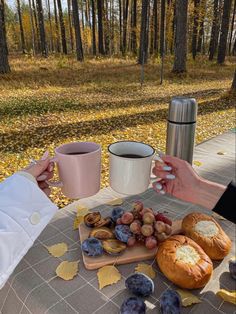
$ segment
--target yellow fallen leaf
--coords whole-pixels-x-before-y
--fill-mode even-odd
[[[151,265],[146,264],[142,263],[143,264],[138,264],[135,269],[135,272],[138,272],[143,273],[148,276],[152,279],[154,279],[156,275],[156,273]]]
[[[220,297],[225,301],[235,304],[236,304],[236,290],[232,291],[230,291],[223,289],[221,289],[215,294]]]
[[[51,246],[46,246],[47,249],[50,254],[55,257],[60,257],[62,256],[67,252],[68,248],[67,244],[62,242],[63,243],[59,243]]]
[[[84,216],[76,216],[75,221],[74,219],[73,230],[77,230],[79,226],[84,220]]]
[[[185,307],[192,305],[192,304],[201,303],[201,300],[196,296],[189,292],[185,290],[179,289],[175,290],[178,292],[181,298],[182,305]]]
[[[65,280],[70,280],[74,278],[77,275],[78,271],[78,261],[72,262],[66,261],[64,261],[60,263],[56,269],[56,272],[57,276]]]
[[[123,203],[123,199],[119,198],[117,199],[115,199],[107,203],[107,205],[117,206],[118,205],[122,205]]]
[[[79,205],[77,208],[77,215],[76,213],[77,217],[82,216],[84,217],[89,211],[89,209],[87,207]]]
[[[195,160],[194,159],[193,164],[199,167],[203,164],[202,162]]]
[[[106,286],[116,283],[121,279],[121,275],[118,270],[115,266],[104,266],[98,270],[97,275],[99,284],[99,288],[100,290]]]
[[[226,155],[228,153],[224,151],[220,151],[216,153],[219,155]]]

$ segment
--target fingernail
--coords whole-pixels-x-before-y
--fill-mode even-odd
[[[52,172],[54,168],[54,165],[52,163],[49,167],[49,172]]]
[[[163,166],[163,170],[166,171],[171,171],[172,169],[172,167],[168,166]]]
[[[164,192],[166,191],[162,190],[161,189],[160,194],[164,195],[166,193]]]
[[[46,151],[41,158],[41,160],[46,160],[49,156],[49,151]]]
[[[37,178],[38,181],[42,181],[46,180],[47,176],[48,175],[43,174],[45,175],[41,175],[38,177]]]
[[[160,183],[156,183],[158,184],[155,184],[155,187],[159,190],[163,189],[162,188],[162,185]]]
[[[176,178],[175,175],[169,174],[165,176],[167,177],[165,178],[172,180]]]

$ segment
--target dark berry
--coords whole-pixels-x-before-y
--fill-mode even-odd
[[[167,290],[161,295],[160,302],[161,313],[164,314],[180,314],[181,308],[181,300],[179,294],[174,290]]]
[[[99,256],[103,254],[103,247],[101,241],[99,239],[92,237],[89,238],[83,241],[82,246],[82,248],[83,252],[89,256],[96,257],[94,256]]]
[[[149,296],[153,293],[154,289],[154,284],[152,280],[147,276],[141,273],[135,273],[127,278],[125,282],[126,288],[127,288],[134,294],[138,296],[144,297]]]
[[[127,243],[129,239],[133,235],[128,225],[126,225],[120,224],[122,225],[117,225],[115,228],[115,234],[116,238],[122,242]]]
[[[120,313],[121,314],[145,314],[146,312],[146,306],[143,300],[139,298],[135,297],[131,297],[127,299],[126,299],[121,306]]]
[[[122,214],[123,216],[124,210],[124,209],[120,207],[116,207],[114,208],[113,209],[111,215],[112,220],[115,222],[116,222],[118,218],[121,218]]]

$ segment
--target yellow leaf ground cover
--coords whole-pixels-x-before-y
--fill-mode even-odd
[[[108,185],[108,157],[107,146],[114,141],[131,139],[148,143],[160,150],[165,150],[166,128],[166,119],[168,111],[168,104],[172,96],[182,95],[195,97],[199,104],[196,142],[199,143],[234,127],[234,110],[235,100],[226,95],[232,81],[234,68],[234,59],[228,59],[225,66],[218,66],[214,63],[208,63],[207,58],[199,57],[195,63],[189,59],[188,64],[188,73],[179,77],[171,73],[172,61],[166,58],[164,78],[164,85],[159,85],[160,64],[159,60],[153,60],[145,67],[143,89],[140,88],[140,67],[136,63],[136,59],[90,59],[82,64],[78,62],[72,57],[50,57],[46,59],[23,56],[10,57],[11,73],[0,77],[0,181],[28,164],[31,158],[38,159],[47,148],[53,157],[55,146],[72,141],[94,141],[102,144],[102,187]],[[53,189],[52,199],[61,207],[71,202],[60,193],[59,189]]]

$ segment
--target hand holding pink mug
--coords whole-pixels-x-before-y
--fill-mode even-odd
[[[88,197],[93,195],[97,193],[100,189],[101,165],[101,145],[91,142],[75,142],[66,144],[60,146],[55,149],[55,156],[53,160],[57,165],[59,176],[60,182],[52,182],[48,181],[48,184],[51,186],[61,187],[63,193],[66,197],[74,199]]]

